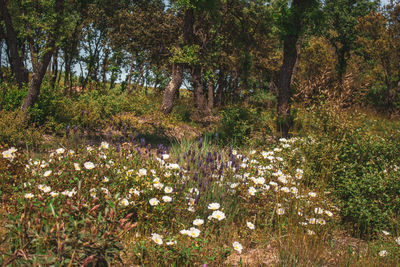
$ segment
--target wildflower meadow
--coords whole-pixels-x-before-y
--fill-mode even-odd
[[[340,237],[341,212],[333,193],[311,182],[305,169],[307,165],[304,148],[316,142],[313,138],[282,138],[276,143],[265,149],[242,150],[230,148],[221,149],[210,140],[200,139],[172,149],[161,145],[152,150],[145,142],[113,144],[103,141],[100,145],[80,146],[74,150],[63,146],[39,155],[28,157],[14,147],[2,149],[1,170],[8,183],[1,187],[6,217],[2,227],[7,241],[2,260],[2,264],[23,265],[157,265],[263,265],[298,264],[304,266],[311,264],[358,264],[361,256],[378,264],[392,264],[397,261],[400,248],[400,237],[389,227],[376,234],[373,247],[354,247],[336,238]]]

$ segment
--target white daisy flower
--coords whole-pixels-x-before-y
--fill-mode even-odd
[[[184,235],[188,235],[190,231],[185,229],[181,230],[180,229],[180,233]]]
[[[283,215],[285,212],[286,211],[282,208],[278,208],[276,212],[278,215]]]
[[[121,200],[120,203],[122,206],[128,206],[129,205],[129,201],[125,198]]]
[[[27,199],[32,199],[34,196],[35,195],[31,193],[27,193],[23,196]]]
[[[152,206],[155,206],[159,204],[159,200],[157,198],[153,198],[149,200],[149,204]]]
[[[109,144],[107,142],[103,141],[104,142],[101,142],[100,148],[103,149],[108,149],[109,148]]]
[[[164,188],[164,192],[168,194],[173,192],[173,188],[168,186]]]
[[[236,241],[232,243],[234,250],[240,253],[242,252],[243,248],[243,246],[238,242]]]
[[[49,193],[51,191],[51,187],[49,186],[44,186],[42,191],[45,193]]]
[[[193,221],[193,225],[198,226],[203,225],[204,224],[204,220],[202,219],[196,219]]]
[[[248,228],[252,230],[256,229],[255,228],[255,226],[252,222],[248,222],[246,223]]]
[[[221,211],[217,210],[215,210],[212,214],[211,216],[213,216],[211,217],[220,221],[226,218],[225,213]]]
[[[80,171],[81,169],[78,163],[74,163],[73,166],[74,164],[74,168],[76,171]]]
[[[135,194],[133,195],[139,196],[140,195],[140,191],[135,188],[131,188],[129,191],[130,194]]]
[[[321,208],[318,207],[314,209],[314,212],[317,214],[323,214],[324,210]]]
[[[91,169],[95,168],[95,164],[91,162],[86,162],[85,161],[84,166],[87,170],[91,170]]]
[[[139,175],[137,176],[146,176],[147,174],[147,170],[143,168],[141,169],[139,169],[137,174]]]
[[[56,151],[57,154],[63,154],[65,151],[65,149],[63,148],[58,148]]]
[[[248,193],[252,196],[254,196],[255,195],[257,191],[254,187],[250,187],[248,190]]]
[[[200,235],[201,231],[198,229],[193,227],[189,229],[189,231],[188,235],[194,238],[196,238]]]
[[[315,235],[315,232],[312,230],[307,229],[307,234],[311,236],[311,235]]]
[[[383,250],[379,252],[379,256],[382,257],[388,256],[386,255],[388,254],[386,250]]]
[[[170,246],[173,245],[177,244],[177,242],[175,239],[174,241],[170,241],[166,242],[166,245]]]
[[[311,197],[315,197],[318,195],[314,192],[310,192],[307,194]]]
[[[214,211],[219,209],[220,208],[220,204],[218,203],[211,203],[208,205],[208,209],[213,210],[214,210]]]
[[[326,210],[324,212],[327,216],[332,217],[333,215],[334,214],[330,211]]]
[[[162,199],[164,202],[171,202],[172,200],[173,199],[169,196],[163,196]]]
[[[163,244],[162,236],[158,234],[154,233],[152,235],[152,239],[156,244],[161,245]]]

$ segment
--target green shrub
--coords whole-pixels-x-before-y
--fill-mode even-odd
[[[9,110],[14,110],[18,109],[21,105],[24,98],[26,97],[27,93],[27,85],[20,89],[19,90],[16,84],[10,84],[6,82],[2,82],[4,83],[0,83],[0,101],[2,104],[2,109]],[[3,95],[3,90],[7,90],[4,96]]]
[[[398,166],[400,166],[399,131],[391,127],[387,121],[383,122],[388,126],[380,132],[376,131],[382,121],[376,121],[356,113],[350,116],[327,111],[322,108],[307,114],[303,119],[304,124],[312,123],[309,128],[306,124],[305,129],[309,129],[309,141],[305,143],[302,149],[306,158],[304,169],[310,175],[304,180],[309,184],[327,185],[331,189],[338,201],[341,211],[342,220],[346,223],[351,225],[355,235],[360,235],[364,237],[372,237],[381,230],[394,230],[399,228],[398,220],[400,213],[400,179]]]
[[[0,113],[0,138],[1,142],[16,146],[38,146],[42,138],[42,132],[40,128],[37,128],[33,125],[28,124],[29,118],[25,117],[19,110],[13,111],[2,110]]]
[[[233,105],[225,108],[221,111],[221,117],[220,124],[217,130],[220,135],[221,139],[224,143],[229,143],[235,145],[242,145],[250,143],[255,141],[251,139],[257,136],[257,132],[263,132],[270,129],[267,126],[266,121],[268,118],[265,113],[262,113],[255,108],[245,105]],[[271,131],[267,132],[271,134]]]

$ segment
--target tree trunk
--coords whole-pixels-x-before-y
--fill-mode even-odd
[[[22,87],[22,85],[29,82],[29,73],[25,67],[23,62],[23,58],[19,55],[18,51],[17,40],[17,36],[13,26],[11,18],[4,0],[0,0],[0,11],[4,22],[6,27],[6,41],[7,45],[10,55],[10,62],[11,68],[14,73],[19,87]]]
[[[2,38],[0,38],[0,82],[4,81],[3,80],[2,64],[2,53],[3,49],[2,51],[3,45]]]
[[[175,93],[179,90],[182,83],[183,75],[183,66],[180,64],[173,64],[172,69],[172,76],[171,80],[165,89],[162,104],[160,110],[162,113],[167,114],[171,112],[173,107]]]
[[[21,106],[21,110],[22,110],[26,113],[28,109],[33,106],[37,99],[39,95],[42,81],[56,48],[56,39],[52,39],[48,44],[48,49],[40,60],[37,58],[34,60],[38,63],[34,66],[34,70],[28,91],[28,93]],[[58,14],[54,27],[55,32],[54,36],[57,36],[59,33],[59,29],[61,21],[62,14],[64,9],[64,0],[56,0],[55,6],[55,10],[57,10]],[[34,44],[31,41],[30,45]],[[32,58],[36,55],[31,55]]]
[[[226,85],[226,81],[225,74],[223,70],[220,70],[219,73],[218,81],[218,85],[216,95],[215,105],[216,104],[219,108],[222,104],[222,99],[223,93],[225,89]]]
[[[109,58],[108,60],[109,53],[109,50],[107,49],[106,48],[105,53],[102,66],[102,82],[105,87],[106,80],[106,76],[108,69]]]
[[[54,89],[57,80],[58,72],[58,51],[56,51],[53,56],[53,57],[52,74],[50,82],[51,87]]]
[[[196,107],[198,111],[198,115],[202,117],[208,116],[211,114],[211,110],[209,108],[207,104],[207,101],[204,93],[203,88],[201,81],[201,68],[200,66],[196,66],[192,68],[192,85],[194,92],[194,99],[195,107]]]
[[[309,0],[293,0],[291,8],[292,12],[293,12],[289,22],[289,26],[286,30],[286,35],[284,39],[283,60],[279,75],[278,92],[277,119],[277,130],[281,137],[288,137],[290,128],[292,127],[293,121],[291,115],[291,81],[297,57],[297,43],[302,31],[302,18],[306,9],[305,5],[312,2]]]
[[[341,86],[343,83],[344,77],[346,73],[347,66],[348,50],[350,50],[346,47],[340,47],[338,53],[338,60],[337,69],[338,79]]]
[[[134,57],[132,53],[131,57],[130,68],[128,76],[127,84],[127,88],[128,94],[131,94],[132,90],[131,84],[132,80],[134,64]]]
[[[28,108],[33,106],[33,105],[36,101],[39,95],[42,81],[45,74],[53,53],[53,51],[48,51],[43,57],[41,61],[38,64],[35,72],[33,73],[28,91],[28,94],[22,104],[21,109],[22,110],[26,112]]]
[[[297,42],[296,49],[297,52],[296,59],[293,69],[291,79],[291,84],[293,84],[293,80],[296,75],[299,68],[300,59],[302,44],[303,46],[303,41],[301,36],[300,36]]]
[[[160,90],[158,87],[159,83],[159,78],[158,74],[155,74],[155,79],[153,87],[154,89],[154,93],[158,92],[159,94]]]
[[[212,79],[211,78],[208,82],[208,100],[207,102],[209,110],[212,111],[214,103],[214,84]]]
[[[59,74],[57,80],[57,85],[59,85],[60,84],[61,76],[64,64],[62,63],[60,67]]]
[[[65,95],[69,94],[71,90],[70,91],[71,84],[69,83],[69,79],[71,68],[71,59],[70,61],[69,56],[66,56],[65,59],[65,65],[64,82],[64,95]]]

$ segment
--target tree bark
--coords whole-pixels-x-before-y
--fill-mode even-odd
[[[2,38],[0,38],[0,82],[4,81],[3,80],[2,64],[2,53],[3,45]]]
[[[301,50],[303,43],[302,37],[300,35],[299,38],[297,42],[296,49],[297,52],[296,59],[293,69],[291,79],[291,84],[293,84],[293,80],[296,75],[299,68],[300,58],[301,54]]]
[[[35,72],[33,73],[28,91],[28,95],[27,96],[23,102],[21,108],[21,110],[26,111],[29,109],[28,108],[33,106],[39,96],[41,84],[46,71],[51,59],[53,52],[54,51],[48,51],[43,57],[41,61],[38,64]]]
[[[56,51],[53,56],[52,73],[51,79],[50,82],[51,87],[54,89],[57,80],[58,72],[58,51]]]
[[[203,88],[201,81],[201,74],[202,74],[200,66],[196,66],[192,68],[192,85],[194,92],[194,99],[195,107],[197,108],[199,116],[204,117],[208,116],[211,114],[211,110],[209,108],[207,104],[207,100],[204,93]]]
[[[297,44],[302,31],[302,18],[306,9],[307,4],[311,4],[311,0],[293,0],[291,8],[292,16],[290,17],[289,26],[286,30],[286,35],[284,39],[283,58],[283,63],[281,67],[279,75],[278,92],[277,117],[277,130],[279,135],[284,138],[288,137],[290,128],[291,129],[293,122],[291,115],[291,84],[292,76],[296,62],[297,56]]]
[[[171,80],[165,89],[162,104],[160,110],[162,113],[167,114],[171,112],[173,107],[175,93],[179,90],[182,83],[183,75],[183,66],[180,64],[173,64],[172,69],[172,76]]]
[[[72,80],[71,69],[73,62],[73,60],[77,52],[78,45],[80,38],[81,26],[81,22],[75,26],[71,39],[66,40],[64,45],[63,46],[65,68],[64,75],[64,94],[67,95],[70,91],[70,87],[72,87]],[[61,77],[61,72],[60,75]]]
[[[59,74],[56,83],[57,81],[57,85],[59,85],[60,84],[61,76],[64,64],[62,63],[59,70]]]
[[[71,84],[69,82],[69,77],[71,69],[71,61],[68,55],[67,57],[66,55],[65,60],[65,64],[64,81],[64,95],[66,95],[71,92],[70,91]]]
[[[131,94],[132,90],[131,84],[132,80],[134,64],[134,57],[132,53],[131,57],[130,68],[128,76],[127,84],[127,88],[128,94]]]
[[[207,99],[208,108],[211,112],[212,111],[214,103],[214,84],[212,79],[211,78],[208,82],[208,101]]]
[[[108,70],[109,60],[109,50],[107,49],[105,49],[103,62],[102,67],[102,80],[103,86],[105,86],[106,80],[106,75]]]
[[[57,11],[57,16],[56,21],[54,25],[54,29],[55,33],[53,39],[49,41],[48,47],[50,48],[43,56],[40,60],[36,57],[36,65],[34,66],[34,70],[28,91],[28,93],[21,106],[21,111],[27,112],[28,108],[32,107],[36,101],[39,95],[40,91],[41,84],[52,57],[55,51],[56,47],[56,39],[58,34],[59,28],[61,22],[61,18],[64,8],[64,0],[56,0],[55,7],[56,13]],[[35,55],[31,55],[32,58]]]
[[[4,0],[0,0],[0,11],[4,22],[6,27],[6,41],[7,45],[10,55],[10,62],[11,68],[14,73],[19,87],[22,87],[24,84],[29,82],[29,72],[25,67],[23,62],[23,58],[19,56],[18,49],[18,45],[17,36],[13,26],[11,18]]]
[[[219,74],[218,81],[218,85],[216,95],[215,103],[219,108],[222,104],[222,98],[226,85],[226,81],[225,72],[222,70],[220,70],[218,76]]]

